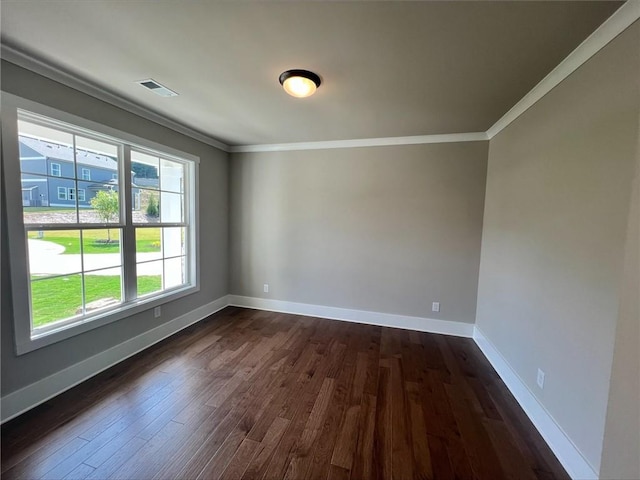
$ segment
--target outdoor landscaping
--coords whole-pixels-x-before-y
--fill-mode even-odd
[[[83,230],[83,245],[85,254],[94,253],[119,253],[120,249],[119,240],[120,229],[110,229],[111,242],[107,242],[107,229],[103,230]],[[79,230],[70,230],[68,231],[44,231],[41,236],[38,231],[30,231],[27,238],[42,240],[55,243],[65,248],[63,254],[81,254],[80,247]],[[160,228],[141,228],[136,230],[136,252],[140,253],[149,252],[160,252]]]
[[[75,315],[77,310],[82,304],[82,293],[81,276],[77,274],[49,279],[31,281],[32,310],[33,328],[42,326],[54,321],[71,317]],[[121,296],[120,276],[86,275],[85,280],[85,296],[87,304],[100,299],[109,298],[120,300]],[[152,276],[142,276],[137,279],[139,297],[162,289],[162,282],[160,274]]]
[[[32,275],[31,290],[33,326],[35,328],[63,319],[75,316],[82,307],[82,286],[81,273],[49,278],[44,278],[39,274]],[[99,305],[101,300],[107,305],[121,300],[121,277],[117,275],[106,275],[86,274],[84,278],[85,302],[88,310],[94,301]],[[120,228],[82,231],[82,249],[85,254],[116,254],[120,252]],[[80,230],[56,230],[54,231],[28,231],[28,239],[39,240],[54,243],[64,248],[60,256],[81,254]],[[136,228],[136,251],[140,253],[161,252],[161,228]],[[162,290],[162,275],[144,275],[137,278],[138,297]],[[38,261],[49,263],[46,258]]]

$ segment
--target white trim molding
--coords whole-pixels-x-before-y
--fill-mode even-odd
[[[598,474],[566,433],[539,401],[511,366],[498,350],[476,325],[474,329],[473,339],[499,375],[524,411],[573,480],[598,480]]]
[[[170,129],[229,153],[229,146],[222,142],[208,135],[198,131],[166,116],[116,94],[100,85],[69,72],[49,62],[36,57],[2,42],[0,46],[0,54],[2,59],[74,89]]]
[[[472,338],[474,325],[469,323],[410,316],[317,305],[235,295],[228,295],[229,306],[233,306],[306,316],[368,324],[379,326],[404,329]]]
[[[422,144],[448,143],[487,141],[488,138],[485,132],[475,132],[471,133],[461,133],[429,135],[394,137],[354,139],[292,143],[236,146],[230,146],[230,153],[242,153],[265,152],[288,151],[332,149],[385,146],[409,145]]]
[[[575,49],[528,93],[492,126],[486,131],[488,139],[492,138],[514,121],[527,110],[575,71],[636,21],[640,18],[640,0],[628,0],[598,28]]]
[[[353,322],[471,338],[473,334],[474,324],[450,321],[365,311],[258,298],[233,295],[227,295],[208,304],[204,305],[115,346],[0,398],[1,423],[8,421],[136,354],[191,325],[200,321],[228,306],[233,306]]]
[[[507,387],[572,478],[578,480],[596,480],[599,476],[570,438],[530,390],[502,355],[477,326],[468,323],[342,308],[235,295],[227,295],[100,353],[5,396],[0,399],[0,406],[3,423],[35,407],[189,326],[202,320],[228,306],[232,306],[389,327],[472,338],[492,365]]]
[[[628,0],[517,103],[485,132],[458,133],[411,136],[337,140],[291,143],[250,145],[237,145],[231,146],[209,135],[194,129],[130,100],[124,98],[89,80],[82,78],[44,60],[6,44],[1,44],[1,57],[10,62],[123,109],[226,152],[239,153],[309,150],[440,143],[451,143],[489,140],[505,128],[620,34],[640,18],[640,0]]]
[[[226,307],[228,303],[227,295],[204,305],[115,346],[9,394],[0,399],[1,422],[3,423],[35,407],[111,367],[189,326],[202,320]]]

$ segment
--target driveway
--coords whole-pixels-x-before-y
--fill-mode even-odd
[[[62,275],[82,272],[82,254],[70,254],[64,255],[64,247],[52,242],[34,239],[28,239],[30,272],[33,275]],[[94,275],[120,275],[121,256],[117,253],[110,254],[84,254],[84,271],[95,270],[90,273]],[[142,263],[137,265],[137,276],[162,275],[163,261],[150,263]],[[161,260],[161,253],[137,253],[137,262],[144,262],[152,260]]]

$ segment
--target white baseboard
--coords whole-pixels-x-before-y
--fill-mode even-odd
[[[234,295],[228,295],[229,305],[270,311],[308,316],[388,327],[405,329],[471,338],[473,337],[473,324],[451,321],[366,311],[309,304]]]
[[[538,400],[502,355],[480,329],[475,326],[473,337],[476,343],[499,375],[556,456],[572,479],[579,480],[598,480],[598,474],[564,431],[546,409]]]
[[[382,326],[473,338],[571,477],[582,480],[598,479],[598,475],[579,450],[496,348],[476,326],[467,323],[366,311],[234,295],[227,295],[89,358],[5,396],[0,399],[1,423],[7,421],[50,399],[139,352],[222,309],[228,306],[234,306]]]
[[[5,396],[0,399],[1,422],[3,423],[27,411],[122,361],[189,326],[228,306],[228,298],[224,296],[210,303],[200,307],[102,352]]]

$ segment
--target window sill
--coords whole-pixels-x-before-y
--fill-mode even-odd
[[[21,355],[106,325],[132,316],[139,313],[192,294],[199,291],[199,286],[188,286],[169,291],[147,298],[141,298],[134,302],[86,317],[70,324],[61,325],[57,328],[49,329],[45,332],[35,332],[30,339],[22,343],[16,343],[16,354]]]

